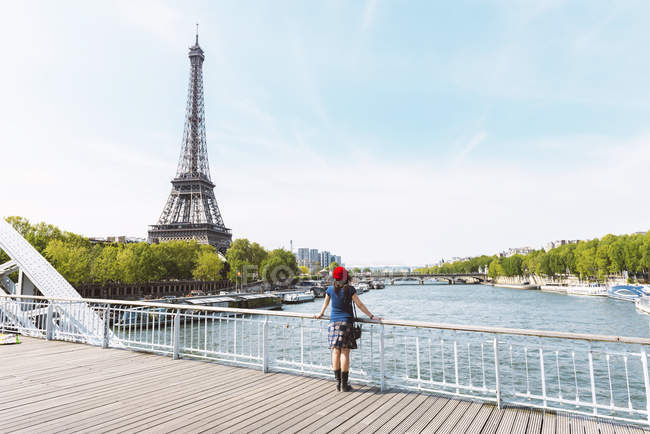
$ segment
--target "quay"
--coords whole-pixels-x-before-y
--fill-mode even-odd
[[[492,404],[420,393],[392,390],[382,392],[376,387],[358,386],[354,392],[346,393],[335,392],[333,381],[285,373],[264,373],[258,370],[192,360],[182,360],[134,351],[102,348],[83,344],[21,337],[22,344],[1,346],[0,397],[0,432],[202,432],[309,432],[484,433],[650,433],[634,425],[626,425],[547,411],[509,407],[501,409]]]

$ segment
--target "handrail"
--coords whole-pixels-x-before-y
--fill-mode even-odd
[[[372,320],[360,318],[356,321],[364,323],[421,328],[472,332],[515,335],[578,340],[646,345],[650,345],[650,338],[588,334],[565,332],[485,326],[478,326],[403,320]],[[110,304],[147,307],[155,307],[171,309],[211,312],[224,312],[283,317],[302,318],[313,319],[313,315],[294,312],[283,312],[255,309],[248,309],[189,305],[185,304],[155,303],[148,302],[102,299],[77,299],[53,298],[42,296],[29,296],[0,294],[0,299],[20,299],[43,300],[58,302],[64,302]],[[325,314],[321,319],[330,319]]]

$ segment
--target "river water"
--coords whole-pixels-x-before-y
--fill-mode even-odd
[[[382,290],[372,290],[359,296],[372,313],[386,319],[423,321],[469,325],[495,326],[530,329],[625,336],[650,337],[650,316],[637,312],[634,303],[603,297],[581,297],[531,290],[521,290],[480,285],[456,285],[436,284],[432,285],[401,285],[387,286]],[[317,313],[321,308],[323,299],[318,299],[313,303],[294,305],[284,305],[283,311]]]

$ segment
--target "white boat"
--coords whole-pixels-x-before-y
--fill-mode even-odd
[[[353,286],[359,295],[369,291],[370,290],[370,286],[365,282],[361,282],[358,284]]]
[[[637,310],[642,313],[646,314],[650,314],[650,296],[643,296],[637,299],[636,298],[635,305]]]
[[[312,291],[308,291],[303,293],[297,292],[299,293],[293,293],[285,294],[283,300],[284,303],[291,304],[310,302],[314,301],[315,297],[314,293]]]
[[[385,288],[385,284],[384,282],[379,280],[375,280],[370,283],[370,288],[373,289],[383,289]]]
[[[608,289],[606,286],[598,285],[576,285],[574,286],[568,286],[566,290],[567,295],[582,296],[607,296]]]
[[[555,283],[548,283],[550,284],[545,284],[540,286],[541,291],[546,292],[551,292],[565,294],[567,293],[568,286]]]

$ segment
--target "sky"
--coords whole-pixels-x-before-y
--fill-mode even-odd
[[[236,238],[246,237],[268,248],[310,247],[340,255],[347,265],[430,264],[441,258],[490,254],[512,247],[538,247],[554,239],[583,239],[650,230],[650,64],[649,2],[639,1],[467,1],[449,2],[368,0],[364,1],[215,1],[15,2],[0,0],[0,216],[19,215],[89,236],[123,235],[145,237],[148,225],[156,223],[169,194],[180,151],[189,73],[188,47],[193,43],[196,22],[206,59],[203,65],[208,152],[215,193],[225,222]]]

